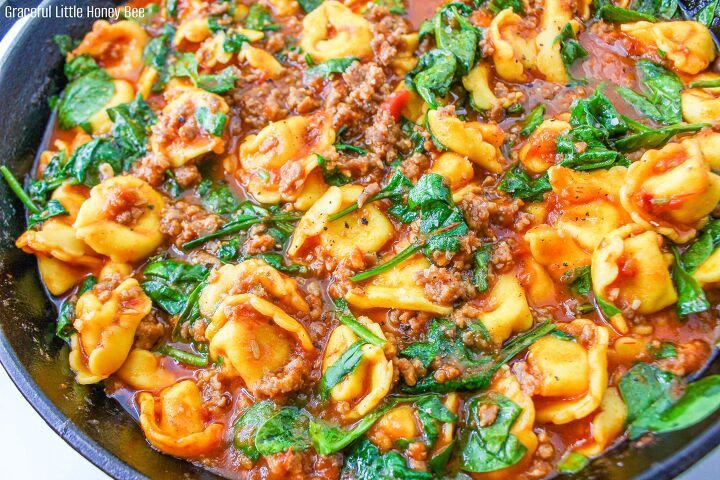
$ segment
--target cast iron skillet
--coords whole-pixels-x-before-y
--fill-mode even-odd
[[[53,336],[55,311],[40,282],[35,258],[14,248],[14,240],[22,232],[25,222],[23,207],[0,180],[0,361],[20,391],[53,430],[75,449],[109,475],[119,479],[179,477],[209,479],[218,477],[188,463],[157,453],[149,447],[136,423],[116,402],[106,397],[100,387],[76,386],[68,366],[67,347]],[[61,91],[63,81],[61,57],[51,40],[53,34],[68,33],[77,38],[91,28],[92,18],[34,18],[25,22],[0,60],[0,163],[6,164],[18,177],[28,173],[50,114],[46,98]],[[666,480],[678,475],[720,443],[720,410],[703,422],[689,429],[661,436],[644,447],[625,443],[597,460],[576,476],[580,479],[647,480]],[[87,5],[110,6],[114,2],[79,0],[72,3],[83,8]],[[716,358],[703,374],[720,373],[720,359]],[[44,0],[41,5],[48,7],[60,4],[60,0]]]

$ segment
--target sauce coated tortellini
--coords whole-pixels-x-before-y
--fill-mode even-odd
[[[231,264],[220,267],[208,278],[207,285],[202,291],[198,302],[200,313],[207,318],[211,318],[215,313],[218,306],[228,295],[250,291],[260,286],[268,293],[287,306],[298,312],[305,313],[309,312],[309,307],[295,280],[272,267],[260,259],[250,259],[235,265]]]
[[[562,330],[574,336],[573,340],[550,335],[543,337],[529,347],[527,361],[529,372],[539,381],[535,391],[536,396],[541,397],[541,402],[536,402],[536,410],[538,421],[545,423],[564,424],[583,418],[595,411],[600,405],[607,387],[607,351],[609,336],[607,328],[597,325],[590,320],[578,319],[564,326]]]
[[[622,308],[630,308],[642,314],[654,313],[676,302],[677,297],[669,271],[669,267],[672,262],[672,255],[663,253],[660,247],[664,241],[659,234],[637,225],[631,224],[620,228],[607,235],[598,246],[592,257],[592,284],[596,295]]]
[[[660,51],[664,52],[664,56],[674,69],[680,72],[691,74],[696,74],[707,68],[710,63],[715,59],[716,53],[712,35],[708,28],[702,24],[694,21],[672,21],[652,23],[644,21],[632,23],[623,23],[620,27],[624,33],[636,39],[646,46],[653,47]]]
[[[235,172],[253,197],[262,203],[277,203],[282,200],[287,201],[296,199],[300,193],[306,179],[317,166],[317,155],[325,155],[334,149],[335,132],[331,124],[331,119],[327,114],[322,113],[307,117],[297,116],[269,124],[257,134],[246,137],[239,150],[240,168]]]
[[[338,1],[332,0],[324,2],[303,19],[303,30],[301,36],[300,45],[304,52],[308,53],[316,61],[321,62],[336,58],[353,57],[363,58],[368,56],[372,53],[371,42],[373,35],[368,21]]]
[[[161,391],[158,399],[151,393],[141,392],[138,397],[140,413],[140,424],[149,442],[156,448],[163,452],[180,457],[196,457],[210,452],[220,446],[224,430],[224,424],[209,422],[209,414],[203,404],[203,400],[197,384],[191,380],[184,380]]]
[[[593,419],[590,425],[591,440],[576,450],[579,453],[588,457],[593,457],[598,455],[604,451],[622,432],[627,418],[627,408],[617,388],[611,387],[606,390],[601,403],[599,412]]]
[[[147,350],[136,348],[131,351],[121,368],[116,372],[116,376],[126,384],[138,390],[149,390],[153,391],[163,389],[175,383],[177,377],[169,370],[164,368],[162,362],[162,357]]]
[[[111,24],[103,19],[94,23],[92,31],[87,34],[79,45],[70,55],[74,56],[88,54],[114,78],[135,81],[143,68],[143,52],[148,40],[148,36],[144,29],[137,23],[126,20]]]
[[[528,305],[524,289],[513,273],[499,276],[488,297],[489,310],[480,314],[479,319],[487,329],[493,342],[499,345],[512,335],[529,329],[533,323],[533,318]]]
[[[437,141],[446,148],[458,154],[465,156],[490,172],[498,173],[502,170],[501,155],[498,147],[504,142],[504,133],[497,125],[489,124],[483,124],[479,122],[464,122],[452,115],[440,110],[432,110],[427,112],[427,126],[431,133]]]
[[[701,263],[693,273],[693,277],[702,285],[709,284],[715,284],[720,282],[720,249],[715,251],[702,263]]]
[[[114,94],[106,104],[97,112],[90,117],[89,121],[92,133],[96,135],[101,135],[109,133],[112,127],[112,122],[107,112],[107,109],[133,100],[135,96],[134,88],[131,83],[125,80],[117,79],[113,81],[114,87]]]
[[[568,79],[564,63],[561,54],[561,46],[557,39],[563,28],[571,21],[573,14],[571,7],[572,3],[561,0],[545,0],[542,19],[542,29],[536,39],[537,51],[537,70],[543,74],[548,81],[556,83],[566,83]],[[577,28],[572,22],[572,28]]]
[[[229,108],[225,100],[219,96],[199,88],[178,86],[168,91],[165,95],[167,102],[160,115],[157,123],[153,128],[151,139],[153,153],[165,155],[173,167],[179,167],[191,161],[211,152],[218,154],[223,153],[225,149],[225,142],[221,132],[210,132],[201,127],[198,116],[203,115],[213,116],[224,115],[228,114]],[[226,122],[222,122],[221,130],[224,130]]]
[[[123,281],[109,293],[107,300],[105,291],[102,296],[97,287],[81,295],[77,302],[75,309],[76,318],[72,325],[77,332],[71,338],[70,366],[76,374],[76,381],[81,384],[96,383],[108,377],[120,369],[130,352],[139,323],[151,310],[151,301],[141,288],[136,279],[128,278]]]
[[[350,256],[356,249],[366,253],[377,252],[391,239],[394,233],[393,225],[377,206],[369,204],[335,221],[328,221],[328,217],[355,203],[362,192],[363,187],[355,185],[347,185],[342,187],[330,187],[325,193],[305,214],[298,224],[287,252],[292,256],[297,256],[313,239],[331,255],[339,259]]]
[[[303,325],[279,307],[257,296],[250,294],[241,294],[228,297],[219,305],[204,335],[208,338],[210,355],[213,360],[223,356],[223,371],[230,376],[239,376],[254,395],[264,394],[263,381],[272,377],[282,376],[285,369],[291,362],[307,362],[306,356],[315,350],[308,333]],[[282,388],[283,392],[291,391],[300,386],[297,382],[284,382]]]
[[[465,157],[452,152],[444,152],[434,160],[430,172],[442,175],[449,183],[452,191],[455,192],[473,180],[474,174],[473,164]]]
[[[570,124],[566,121],[555,119],[547,119],[535,129],[521,149],[519,153],[520,161],[527,170],[533,173],[542,173],[555,164],[557,152],[556,149],[557,138],[561,135],[567,132],[570,128]]]
[[[335,402],[341,402],[347,406],[347,410],[343,410],[343,416],[348,419],[356,419],[361,418],[381,403],[392,387],[393,383],[393,366],[391,361],[386,358],[386,353],[382,347],[369,344],[361,346],[362,358],[355,369],[330,390],[330,398]],[[334,329],[329,338],[325,350],[322,367],[323,373],[338,361],[343,354],[360,339],[350,328],[344,325],[340,325]],[[380,326],[362,315],[358,320],[378,337],[385,338]],[[389,350],[394,348],[387,342],[385,347]]]
[[[683,119],[689,123],[702,123],[706,122],[711,123],[717,121],[720,117],[720,88],[691,88],[682,91],[681,96]],[[711,81],[720,79],[720,75],[710,73],[698,75],[693,81]]]
[[[423,288],[416,284],[415,275],[430,267],[430,262],[420,255],[416,255],[407,259],[390,269],[374,277],[364,285],[362,289],[356,288],[349,291],[345,298],[350,304],[359,308],[393,308],[415,310],[447,315],[453,311],[451,307],[434,303],[425,297]]]
[[[164,207],[162,196],[143,180],[132,176],[116,176],[108,179],[93,188],[90,193],[90,198],[83,203],[73,224],[77,237],[85,242],[97,252],[106,255],[116,262],[132,262],[146,258],[159,247],[165,237],[160,230],[161,211]]]
[[[498,100],[494,93],[490,83],[490,77],[491,73],[490,66],[486,63],[481,61],[465,76],[462,79],[463,86],[469,92],[473,107],[479,110],[490,110]]]
[[[520,82],[526,81],[528,77],[527,71],[535,67],[537,52],[534,38],[532,38],[532,28],[525,24],[522,18],[510,8],[506,8],[494,17],[488,29],[490,41],[494,47],[492,57],[498,76],[505,80]]]
[[[284,71],[284,67],[280,63],[272,54],[265,50],[252,46],[247,43],[244,43],[239,54],[239,58],[246,61],[250,67],[262,73],[264,78],[275,79],[281,76]]]
[[[640,160],[631,165],[625,182],[621,190],[622,204],[636,223],[655,229],[676,242],[683,243],[694,237],[697,229],[703,226],[708,216],[715,208],[720,200],[720,177],[711,171],[711,166],[706,157],[702,142],[713,138],[705,135],[699,135],[678,143],[671,143],[660,149],[647,151]]]

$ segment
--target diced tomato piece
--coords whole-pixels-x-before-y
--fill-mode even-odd
[[[393,93],[386,99],[381,108],[388,110],[390,114],[394,117],[395,121],[399,121],[401,116],[401,112],[410,100],[410,92],[404,88]]]

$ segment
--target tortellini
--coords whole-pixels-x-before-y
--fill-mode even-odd
[[[707,216],[715,209],[720,199],[720,176],[712,172],[705,156],[702,144],[704,136],[699,135],[678,143],[670,143],[660,149],[646,151],[641,160],[632,164],[628,171],[627,179],[621,190],[622,204],[636,223],[652,228],[676,242],[683,243],[691,239],[707,220]]]
[[[196,18],[181,23],[177,28],[174,35],[173,42],[176,47],[181,45],[185,41],[192,43],[200,43],[212,35],[212,31],[210,29],[208,20],[204,18]]]
[[[303,29],[299,46],[316,61],[321,62],[336,58],[353,57],[365,58],[372,54],[371,42],[373,37],[369,22],[360,15],[355,13],[340,2],[334,0],[330,0],[322,3],[303,19]]]
[[[555,164],[557,153],[556,148],[557,138],[570,130],[570,124],[566,121],[554,119],[548,119],[539,125],[529,137],[519,152],[520,161],[529,172],[536,173],[542,173]]]
[[[366,253],[376,252],[384,246],[394,235],[393,225],[377,206],[369,204],[332,222],[328,221],[328,217],[355,203],[364,188],[356,185],[347,185],[342,187],[330,187],[325,193],[305,214],[298,224],[288,251],[289,255],[296,256],[314,239],[320,245],[333,257],[341,259],[349,256],[357,249]]]
[[[66,264],[96,268],[100,267],[102,263],[101,257],[80,238],[76,236],[76,232],[72,225],[76,218],[81,206],[87,197],[87,189],[81,186],[75,187],[66,184],[61,186],[53,192],[52,199],[58,200],[70,214],[53,217],[45,221],[38,230],[32,229],[25,232],[17,239],[16,246],[26,252],[53,258]],[[47,265],[50,269],[53,266]]]
[[[230,376],[239,376],[251,392],[255,394],[262,393],[262,381],[270,375],[277,375],[292,361],[303,361],[297,358],[293,359],[294,354],[302,356],[315,350],[308,333],[303,325],[280,308],[272,303],[252,294],[241,294],[227,297],[216,310],[204,334],[209,340],[209,351],[212,359],[223,358],[223,371]]]
[[[418,62],[418,58],[414,56],[414,53],[417,49],[419,42],[419,34],[416,32],[400,35],[400,44],[397,53],[394,57],[391,64],[396,74],[401,76],[406,74],[414,68]]]
[[[128,278],[112,290],[108,299],[100,298],[99,292],[93,289],[80,296],[75,307],[76,318],[72,325],[78,333],[72,335],[71,339],[70,366],[76,374],[76,381],[81,384],[96,383],[108,377],[121,368],[131,350],[136,330],[140,322],[151,310],[151,301],[141,288],[136,279]]]
[[[495,344],[501,344],[513,334],[527,330],[533,325],[533,319],[523,287],[512,273],[499,276],[489,295],[488,300],[490,310],[479,314],[479,318],[489,333],[491,338]]]
[[[473,164],[467,158],[452,152],[444,152],[434,160],[430,172],[442,175],[449,183],[452,191],[456,191],[472,181],[474,177],[474,173]]]
[[[523,19],[509,7],[495,15],[488,29],[489,38],[494,48],[492,57],[498,76],[507,81],[522,82],[526,81],[528,77],[527,71],[535,67],[537,53],[535,41],[531,34],[532,29],[523,23]]]
[[[702,285],[709,284],[714,284],[720,282],[720,248],[711,254],[692,274],[695,279]]]
[[[230,264],[220,267],[208,278],[207,285],[202,291],[198,302],[200,313],[207,318],[211,318],[215,313],[219,304],[230,294],[239,293],[254,289],[260,286],[279,301],[298,312],[305,313],[309,312],[309,306],[294,279],[281,273],[261,259],[250,259],[237,264]]]
[[[264,74],[264,78],[272,79],[276,79],[281,76],[284,71],[284,68],[274,56],[265,50],[251,46],[247,43],[244,43],[239,54],[239,58],[245,60],[252,68],[261,72]]]
[[[217,154],[223,153],[225,149],[225,142],[222,136],[208,131],[201,127],[198,117],[203,111],[212,116],[225,115],[229,112],[229,108],[225,100],[219,96],[199,88],[179,86],[170,89],[165,95],[167,102],[158,119],[150,139],[153,152],[167,156],[173,167],[179,167],[210,152]]]
[[[330,390],[330,398],[335,402],[346,402],[350,408],[342,413],[344,417],[351,420],[361,418],[381,403],[392,387],[393,383],[393,368],[392,361],[388,360],[382,347],[366,344],[361,347],[362,357],[355,369]],[[340,325],[332,331],[327,343],[322,366],[323,374],[330,367],[354,344],[360,339],[347,325]],[[379,325],[364,317],[360,316],[358,320],[380,338],[385,338]],[[386,342],[386,349],[394,348]]]
[[[111,24],[103,19],[94,23],[92,31],[87,34],[79,45],[70,55],[75,56],[89,54],[114,78],[135,81],[144,66],[143,57],[144,48],[148,41],[148,36],[142,26],[137,23],[126,20]]]
[[[133,349],[120,369],[116,372],[116,376],[126,384],[138,390],[159,390],[167,387],[176,382],[176,376],[169,370],[164,368],[162,364],[162,357],[147,350],[139,349]]]
[[[417,285],[415,279],[416,274],[428,268],[430,264],[428,260],[419,254],[405,260],[392,268],[372,278],[360,289],[356,288],[349,291],[345,297],[350,304],[359,308],[393,308],[424,311],[442,315],[446,315],[452,312],[452,307],[437,304],[432,302],[425,297],[423,288]]]
[[[711,123],[717,121],[720,117],[720,88],[690,88],[682,91],[681,95],[683,119],[689,123],[701,123],[706,122]],[[720,79],[720,75],[709,73],[697,76],[693,81],[710,81]]]
[[[591,273],[595,295],[620,307],[628,307],[642,314],[654,313],[676,302],[677,297],[669,271],[669,267],[672,262],[672,255],[663,253],[660,247],[663,241],[661,236],[640,226],[631,224],[620,228],[607,235],[598,246],[593,255]]]
[[[498,102],[498,98],[496,97],[490,84],[490,74],[491,76],[490,66],[481,61],[465,76],[462,79],[463,86],[469,92],[473,107],[479,110],[488,110],[492,108],[494,104]]]
[[[567,82],[567,74],[561,54],[561,46],[557,39],[563,28],[571,21],[573,14],[570,3],[563,0],[545,0],[543,4],[542,29],[536,38],[537,52],[537,70],[544,75],[547,81],[563,84]]]
[[[464,122],[457,118],[439,110],[429,110],[427,114],[427,122],[428,128],[436,140],[444,147],[458,154],[465,156],[490,172],[498,173],[502,170],[501,155],[498,147],[504,142],[504,132],[496,125],[474,122]]]
[[[138,399],[140,414],[140,424],[149,442],[156,448],[165,453],[180,457],[195,457],[209,453],[220,446],[225,428],[223,424],[208,421],[208,412],[204,406],[200,391],[196,383],[191,380],[185,380],[162,390],[158,398],[150,393],[144,392],[139,394]]]
[[[710,63],[715,59],[716,53],[712,34],[706,26],[696,21],[669,21],[653,23],[642,21],[631,23],[624,23],[620,25],[621,31],[638,40],[643,44],[663,52],[665,57],[676,71],[689,74],[696,74],[707,68]]]
[[[577,319],[564,326],[563,330],[575,337],[573,340],[560,338],[552,335],[545,336],[529,347],[527,361],[528,371],[539,381],[534,393],[542,398],[542,403],[536,403],[537,421],[544,423],[565,424],[588,416],[600,406],[607,387],[607,351],[609,336],[608,329],[585,319]]]
[[[317,155],[325,155],[334,150],[335,135],[330,116],[323,112],[312,116],[294,116],[268,125],[257,134],[246,137],[239,149],[239,162],[241,168],[237,170],[236,174],[254,198],[260,202],[274,204],[283,200],[288,201],[295,200],[301,192],[305,180],[317,166]]]
[[[550,274],[557,279],[569,270],[582,266],[590,265],[592,252],[605,235],[629,221],[628,216],[619,205],[619,189],[626,174],[625,167],[615,167],[609,170],[598,170],[591,172],[578,172],[561,166],[553,166],[548,171],[550,182],[558,201],[558,215],[554,216],[554,225],[541,224],[531,228],[525,235],[534,259],[539,263],[547,267]]]
[[[588,457],[593,457],[598,455],[604,451],[614,440],[620,436],[624,428],[627,417],[627,408],[616,387],[611,387],[606,390],[600,406],[600,411],[593,419],[590,425],[591,441],[583,445],[575,451]]]
[[[77,237],[87,243],[93,250],[109,257],[116,262],[132,262],[146,258],[159,247],[165,237],[160,230],[160,220],[164,202],[162,196],[143,180],[132,176],[116,176],[108,179],[92,188],[89,199],[83,203],[73,225]]]

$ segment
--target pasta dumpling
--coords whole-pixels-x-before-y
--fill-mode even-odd
[[[192,43],[200,43],[212,35],[207,19],[201,18],[195,18],[181,23],[177,28],[174,35],[173,40],[174,45],[177,47],[182,45],[184,41]]]
[[[564,27],[573,19],[572,3],[561,0],[543,0],[542,29],[536,39],[537,51],[537,70],[544,75],[547,81],[565,84],[568,79],[565,65],[561,53],[561,46],[557,39]],[[577,30],[577,23],[571,22],[572,28]]]
[[[237,170],[236,174],[246,187],[251,195],[260,202],[272,204],[283,201],[291,201],[297,199],[305,180],[317,166],[317,155],[325,155],[334,150],[335,135],[330,116],[324,113],[320,113],[310,116],[294,116],[268,125],[257,134],[246,137],[239,149],[239,162],[241,168]]]
[[[92,188],[89,199],[84,202],[73,225],[77,237],[87,243],[93,250],[109,257],[116,262],[133,262],[146,258],[159,247],[165,237],[160,230],[161,211],[164,207],[163,197],[147,183],[139,178],[127,175],[112,177]]]
[[[492,55],[493,62],[498,76],[507,81],[522,82],[526,81],[528,77],[527,71],[535,67],[537,52],[534,38],[532,38],[531,28],[524,23],[522,17],[513,12],[512,8],[507,8],[496,14],[488,28],[489,38],[494,48]]]
[[[204,334],[209,341],[209,351],[212,359],[223,358],[223,371],[229,376],[239,376],[252,394],[264,394],[263,380],[270,375],[281,375],[284,369],[292,362],[303,362],[306,355],[314,352],[315,348],[304,326],[279,307],[268,301],[251,294],[241,294],[228,297],[223,301],[214,314]],[[283,387],[286,392],[298,387],[298,383],[292,383]]]
[[[689,123],[702,123],[706,122],[711,123],[716,121],[720,116],[720,88],[692,88],[683,90],[681,93],[682,115],[684,120]],[[696,76],[693,81],[711,81],[720,79],[720,75],[712,73],[707,73]]]
[[[478,110],[489,110],[498,102],[498,98],[496,97],[490,84],[490,79],[491,71],[489,65],[481,61],[465,76],[462,79],[463,86],[470,93],[470,97],[473,107]]]
[[[702,227],[720,200],[720,176],[712,172],[701,144],[703,137],[699,135],[678,143],[670,143],[660,149],[646,151],[641,160],[632,164],[628,171],[627,178],[621,190],[622,204],[636,223],[654,229],[678,243],[686,242],[694,237],[698,228]]]
[[[135,348],[131,351],[121,368],[116,372],[116,376],[126,384],[138,390],[149,390],[153,391],[163,389],[175,383],[176,379],[175,375],[169,370],[164,368],[161,361],[162,357],[147,350]]]
[[[265,50],[252,46],[247,43],[244,43],[238,56],[241,59],[246,61],[250,67],[263,73],[263,77],[269,79],[275,79],[281,76],[284,70],[284,68],[274,56]]]
[[[152,393],[141,392],[138,397],[140,413],[140,424],[149,442],[160,451],[179,457],[196,457],[210,452],[221,445],[224,428],[224,424],[207,421],[209,416],[207,410],[204,406],[200,391],[196,383],[191,380],[185,380],[162,390],[157,399]]]
[[[562,330],[574,336],[574,340],[564,339],[551,335],[543,337],[529,347],[527,360],[528,370],[538,383],[534,393],[543,399],[541,403],[536,403],[538,421],[544,423],[565,424],[588,416],[600,406],[607,387],[607,351],[609,336],[608,329],[585,319],[577,319],[564,326]]]
[[[624,23],[620,25],[621,31],[627,35],[636,39],[646,46],[655,48],[660,51],[664,52],[664,56],[676,71],[689,74],[696,74],[707,68],[710,63],[715,59],[716,53],[712,34],[706,26],[696,21],[669,21],[652,23],[644,21],[630,23]]]
[[[150,140],[153,152],[167,156],[172,167],[179,167],[210,152],[217,154],[223,153],[225,149],[225,143],[222,134],[216,136],[216,132],[210,132],[201,127],[198,115],[205,111],[207,115],[224,116],[230,111],[226,102],[222,97],[199,88],[182,86],[178,85],[165,93],[167,103],[159,116],[157,124],[153,128],[153,132]],[[222,122],[221,130],[225,129],[225,122]]]
[[[476,122],[463,122],[455,116],[441,110],[429,110],[427,114],[427,126],[434,138],[446,148],[458,154],[465,156],[490,172],[498,173],[502,170],[501,155],[498,147],[504,142],[504,134],[497,125],[483,124]]]
[[[136,81],[144,65],[143,58],[144,49],[148,41],[148,35],[139,23],[126,20],[111,24],[104,20],[94,22],[92,31],[87,34],[77,48],[71,52],[70,58],[80,55],[87,54],[93,57],[101,67],[105,69],[113,78],[127,80],[131,82]]]
[[[316,61],[321,62],[336,58],[353,57],[365,58],[372,54],[371,42],[373,37],[369,22],[338,1],[330,0],[322,3],[303,19],[303,28],[300,41],[300,47]]]
[[[101,135],[109,133],[112,127],[112,122],[107,112],[107,109],[125,103],[131,102],[135,96],[135,92],[131,83],[125,80],[117,79],[113,81],[114,87],[114,94],[106,104],[97,112],[90,117],[89,121],[92,133],[97,135]]]
[[[570,130],[570,124],[566,121],[554,119],[549,119],[544,121],[537,127],[529,137],[519,152],[520,161],[529,172],[536,173],[542,173],[548,170],[551,166],[555,165],[557,153],[556,148],[557,138]]]
[[[365,253],[376,252],[386,244],[392,237],[394,233],[393,225],[382,212],[379,208],[372,204],[365,205],[361,208],[334,221],[328,221],[328,217],[357,202],[364,188],[354,185],[347,185],[340,187],[330,187],[325,193],[305,214],[298,224],[287,252],[292,256],[297,256],[300,251],[306,249],[306,245],[313,237],[331,255],[336,258],[344,258],[349,256],[357,249]]]
[[[611,387],[606,390],[601,403],[599,412],[593,419],[590,425],[591,440],[574,451],[579,453],[588,457],[593,457],[598,455],[604,451],[614,440],[620,436],[624,428],[627,417],[627,408],[617,388]]]
[[[425,297],[423,288],[416,284],[415,277],[417,273],[430,267],[429,261],[422,256],[416,254],[388,270],[372,278],[361,289],[357,288],[352,289],[346,294],[345,298],[350,304],[359,308],[393,308],[422,311],[446,315],[452,312],[452,307],[434,303]]]
[[[720,282],[720,248],[711,254],[704,262],[699,265],[692,275],[701,285],[710,284],[714,284]]]
[[[343,416],[350,420],[361,418],[381,403],[392,387],[393,383],[393,367],[392,362],[386,358],[386,353],[382,347],[369,344],[365,344],[361,346],[362,357],[356,368],[331,389],[329,393],[331,399],[335,402],[342,402],[349,405],[348,411],[343,410]],[[323,373],[338,361],[341,356],[354,344],[360,339],[347,325],[340,325],[332,331],[327,343],[322,366]],[[362,315],[357,320],[380,338],[385,338],[380,326]],[[392,348],[389,343],[385,343],[387,348]]]
[[[456,191],[472,181],[474,176],[473,164],[465,157],[452,152],[444,152],[434,160],[433,164],[429,172],[442,175],[449,183],[452,191]]]
[[[96,383],[108,377],[121,368],[131,350],[136,330],[140,322],[151,310],[151,301],[141,288],[136,279],[128,278],[112,290],[108,299],[101,298],[96,288],[81,295],[76,304],[75,310],[76,318],[72,324],[77,332],[71,338],[70,366],[76,374],[76,381],[81,384]]]
[[[488,331],[493,342],[499,345],[515,333],[524,331],[532,327],[533,319],[523,287],[513,274],[504,274],[499,276],[488,297],[488,302],[491,309],[480,314],[479,319]]]
[[[640,226],[631,224],[620,228],[607,235],[598,246],[593,255],[591,274],[595,295],[620,307],[628,307],[642,314],[654,313],[676,302],[677,297],[668,268],[672,262],[672,255],[663,253],[660,248],[663,242],[661,235]]]

